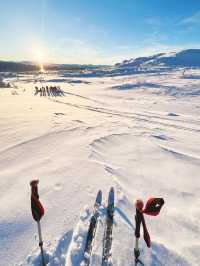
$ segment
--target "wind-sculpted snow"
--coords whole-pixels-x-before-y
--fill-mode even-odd
[[[138,89],[136,90],[150,90],[152,94],[168,95],[176,97],[182,97],[195,96],[199,96],[200,94],[200,92],[199,85],[195,86],[193,84],[189,90],[188,85],[187,89],[185,89],[183,87],[175,86],[168,86],[160,84],[152,83],[145,83],[147,82],[142,83],[138,82],[140,83],[132,84],[125,84],[117,86],[113,86],[112,89],[117,90],[122,90],[122,91]]]
[[[167,249],[164,245],[156,243],[153,243],[152,248],[151,256],[148,263],[152,266],[164,266],[162,265],[168,266],[173,265],[188,266],[191,264],[184,259],[180,256],[174,252]]]
[[[40,266],[40,258],[36,223],[32,220],[30,206],[30,188],[29,183],[32,178],[38,178],[40,199],[45,208],[45,214],[41,221],[46,261],[48,266],[79,266],[82,260],[84,246],[91,214],[97,191],[101,189],[103,193],[103,202],[91,259],[91,266],[101,265],[103,235],[108,191],[112,185],[116,193],[116,202],[113,232],[112,255],[113,266],[134,266],[134,241],[135,215],[134,203],[137,198],[141,198],[145,201],[151,196],[163,197],[166,203],[159,216],[151,219],[147,217],[147,224],[152,240],[152,249],[147,249],[143,240],[140,240],[141,260],[147,266],[197,266],[200,260],[199,249],[200,220],[199,205],[200,184],[199,173],[200,147],[199,143],[200,125],[200,103],[199,92],[200,84],[200,69],[143,69],[129,70],[116,67],[87,73],[49,73],[37,78],[32,75],[22,75],[10,82],[13,87],[0,90],[0,132],[1,136],[0,155],[0,262],[1,266],[19,265]],[[35,86],[56,86],[61,88],[65,97],[34,96]],[[166,56],[160,54],[159,58]]]
[[[200,157],[197,156],[199,155],[188,154],[184,152],[178,151],[175,149],[169,147],[165,147],[161,145],[161,147],[165,152],[169,153],[177,158],[179,158],[183,160],[189,160],[194,163],[199,164]]]

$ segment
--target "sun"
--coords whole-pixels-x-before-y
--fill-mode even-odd
[[[43,51],[38,49],[36,52],[36,58],[37,64],[38,64],[40,68],[40,72],[43,73],[45,72],[44,67],[44,63],[45,55]]]
[[[46,71],[45,67],[49,61],[50,55],[51,54],[49,48],[45,42],[36,38],[37,37],[32,37],[31,41],[29,40],[30,45],[28,45],[27,50],[28,52],[29,50],[29,55],[32,60],[37,67],[39,72],[41,73],[45,73]]]
[[[44,65],[41,63],[40,64],[40,73],[45,73]]]

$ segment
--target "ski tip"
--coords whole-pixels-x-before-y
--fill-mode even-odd
[[[111,193],[114,193],[114,187],[111,187],[110,190]]]
[[[113,197],[114,199],[114,193],[115,195],[114,191],[114,187],[111,187],[109,193],[110,197]]]
[[[114,197],[115,199],[114,192],[114,187],[111,187],[109,192],[108,203],[109,204],[115,205],[114,204]]]
[[[102,201],[102,192],[100,189],[97,194],[96,201],[96,203],[97,201],[100,205]]]
[[[97,194],[97,195],[102,196],[102,190],[99,190]]]

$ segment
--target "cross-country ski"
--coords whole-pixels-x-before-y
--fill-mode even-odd
[[[112,254],[111,250],[112,244],[112,235],[114,216],[114,188],[112,187],[109,192],[108,199],[106,215],[104,234],[103,241],[103,247],[102,262],[102,266],[107,266],[111,265],[112,261]]]
[[[102,200],[102,191],[100,190],[97,195],[96,200],[94,206],[93,214],[90,220],[89,228],[88,230],[85,247],[84,250],[84,256],[83,263],[80,265],[87,266],[90,264],[90,260],[93,244],[97,227],[98,223],[99,213],[99,207],[101,206]]]

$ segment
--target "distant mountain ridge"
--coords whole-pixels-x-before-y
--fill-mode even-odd
[[[179,52],[161,53],[156,54],[152,56],[144,57],[139,57],[134,59],[126,60],[121,63],[116,64],[116,66],[121,68],[132,67],[154,67],[158,66],[162,67],[200,67],[200,49],[186,49],[188,50],[183,50]]]

